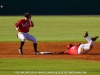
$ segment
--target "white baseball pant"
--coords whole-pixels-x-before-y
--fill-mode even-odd
[[[78,54],[84,54],[90,51],[93,46],[94,43],[88,35],[87,37],[85,37],[88,42],[89,43],[83,44],[81,44],[78,49]]]
[[[20,40],[24,42],[26,41],[24,40],[28,40],[31,41],[35,43],[37,43],[36,38],[33,36],[27,33],[22,32],[18,32],[18,38],[22,39]]]

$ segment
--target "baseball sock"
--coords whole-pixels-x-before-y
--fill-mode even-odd
[[[21,41],[20,46],[19,50],[20,48],[21,50],[25,42]]]
[[[35,53],[36,51],[37,53],[37,43],[33,43]]]

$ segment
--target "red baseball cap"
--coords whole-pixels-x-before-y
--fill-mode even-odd
[[[69,49],[73,46],[75,45],[72,44],[68,44],[67,47],[67,49]]]

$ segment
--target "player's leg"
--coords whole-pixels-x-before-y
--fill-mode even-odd
[[[87,41],[90,42],[91,40],[91,39],[88,34],[88,32],[85,32],[84,37],[84,39],[85,37]]]
[[[87,53],[90,49],[90,47],[89,43],[85,44],[81,44],[78,49],[78,54],[83,54]]]
[[[83,44],[81,44],[78,49],[78,54],[84,54],[91,50],[93,48],[94,42],[95,40],[96,42],[96,40],[99,36],[94,37],[90,38],[88,35],[88,32],[86,32],[84,36],[88,42],[89,43]]]
[[[97,38],[99,38],[99,36],[96,36],[91,38],[92,41],[96,41]]]
[[[86,33],[85,31],[84,37],[84,39],[85,37],[88,42],[92,41],[96,41],[97,38],[99,38],[99,36],[97,36],[90,38],[87,31]]]
[[[86,31],[84,36],[88,42],[89,43],[83,44],[81,44],[78,49],[78,54],[84,54],[88,52],[90,49],[91,51],[91,47],[92,48],[94,43],[91,39],[88,34],[88,31],[87,33]]]
[[[39,54],[38,50],[37,49],[37,42],[35,37],[29,34],[28,33],[26,39],[33,42],[34,52],[34,54]]]
[[[93,41],[88,34],[88,32],[86,32],[84,36],[87,36],[85,37],[88,42],[89,43],[84,44],[84,48],[89,49],[91,48],[94,43]]]
[[[23,53],[22,49],[24,45],[26,37],[25,39],[25,37],[24,33],[18,33],[18,38],[20,38],[21,39],[20,46],[18,50],[21,55],[23,55]]]
[[[22,40],[20,43],[20,46],[18,50],[21,55],[23,55],[22,46],[23,48],[24,42]]]
[[[37,43],[33,43],[34,50],[34,54],[37,54],[38,53],[37,48]]]

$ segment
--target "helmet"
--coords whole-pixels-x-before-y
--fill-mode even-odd
[[[27,18],[31,18],[31,16],[28,12],[23,15]]]
[[[72,44],[68,44],[67,47],[67,49],[69,49],[73,46],[75,45]]]

